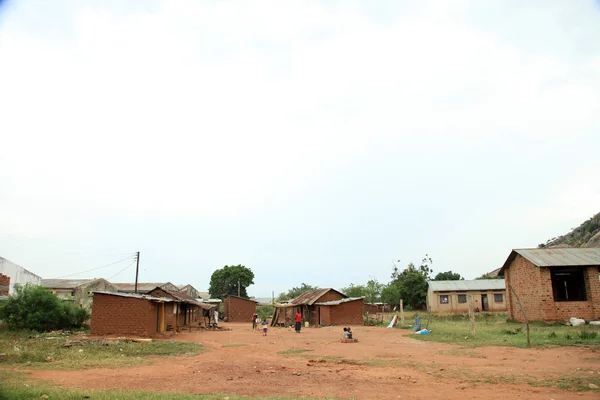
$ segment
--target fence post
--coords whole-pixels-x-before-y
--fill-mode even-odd
[[[526,328],[527,343],[527,347],[531,347],[530,336],[530,331],[529,322],[526,314],[519,297],[510,283],[509,281],[508,283],[509,287],[513,294],[514,294],[520,309],[523,314],[525,320]]]
[[[469,315],[471,326],[471,330],[472,336],[476,336],[475,316],[473,299],[473,295],[468,295],[468,301]]]
[[[399,304],[400,309],[401,327],[404,328],[405,321],[404,314],[403,303],[403,299],[400,299],[400,306]]]

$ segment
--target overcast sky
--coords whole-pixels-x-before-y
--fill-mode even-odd
[[[211,273],[226,264],[244,264],[255,272],[255,285],[249,288],[249,295],[269,296],[304,282],[323,287],[340,287],[374,278],[388,282],[393,260],[418,262],[427,252],[433,259],[434,272],[453,270],[470,279],[501,266],[512,248],[533,247],[576,226],[600,210],[600,8],[594,0],[486,1],[185,1],[59,1],[6,1],[0,12],[0,255],[46,278],[67,276],[122,259],[141,250],[140,281],[170,281],[207,290]],[[111,277],[132,263],[125,261],[72,278]],[[132,264],[112,281],[134,281],[135,269]]]

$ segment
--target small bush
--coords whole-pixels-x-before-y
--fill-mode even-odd
[[[10,329],[28,329],[42,332],[69,328],[80,328],[90,316],[88,311],[70,302],[60,300],[52,293],[40,286],[16,286],[16,294],[10,296],[7,302],[0,310],[0,319],[4,321]]]
[[[568,334],[566,334],[565,337],[565,339],[570,340],[574,339],[573,338],[572,335]]]
[[[555,332],[551,332],[548,336],[549,339],[553,339],[557,337],[557,336]]]
[[[579,332],[579,337],[582,339],[594,339],[597,337],[597,333],[596,331],[582,330],[583,331]]]

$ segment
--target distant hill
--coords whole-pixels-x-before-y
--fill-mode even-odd
[[[571,232],[561,236],[553,238],[544,243],[540,244],[538,248],[557,247],[600,247],[600,212],[588,220],[584,222],[578,227],[572,230]]]

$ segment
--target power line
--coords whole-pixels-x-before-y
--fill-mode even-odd
[[[132,256],[129,256],[125,258],[102,266],[72,274],[64,276],[63,276],[56,279],[61,279],[89,272],[104,268],[124,261],[132,259]]]
[[[106,279],[108,281],[112,280],[112,279],[126,270],[133,265],[136,264],[137,260],[135,261],[134,261],[126,267],[120,271],[116,274],[112,276],[111,277]]]

